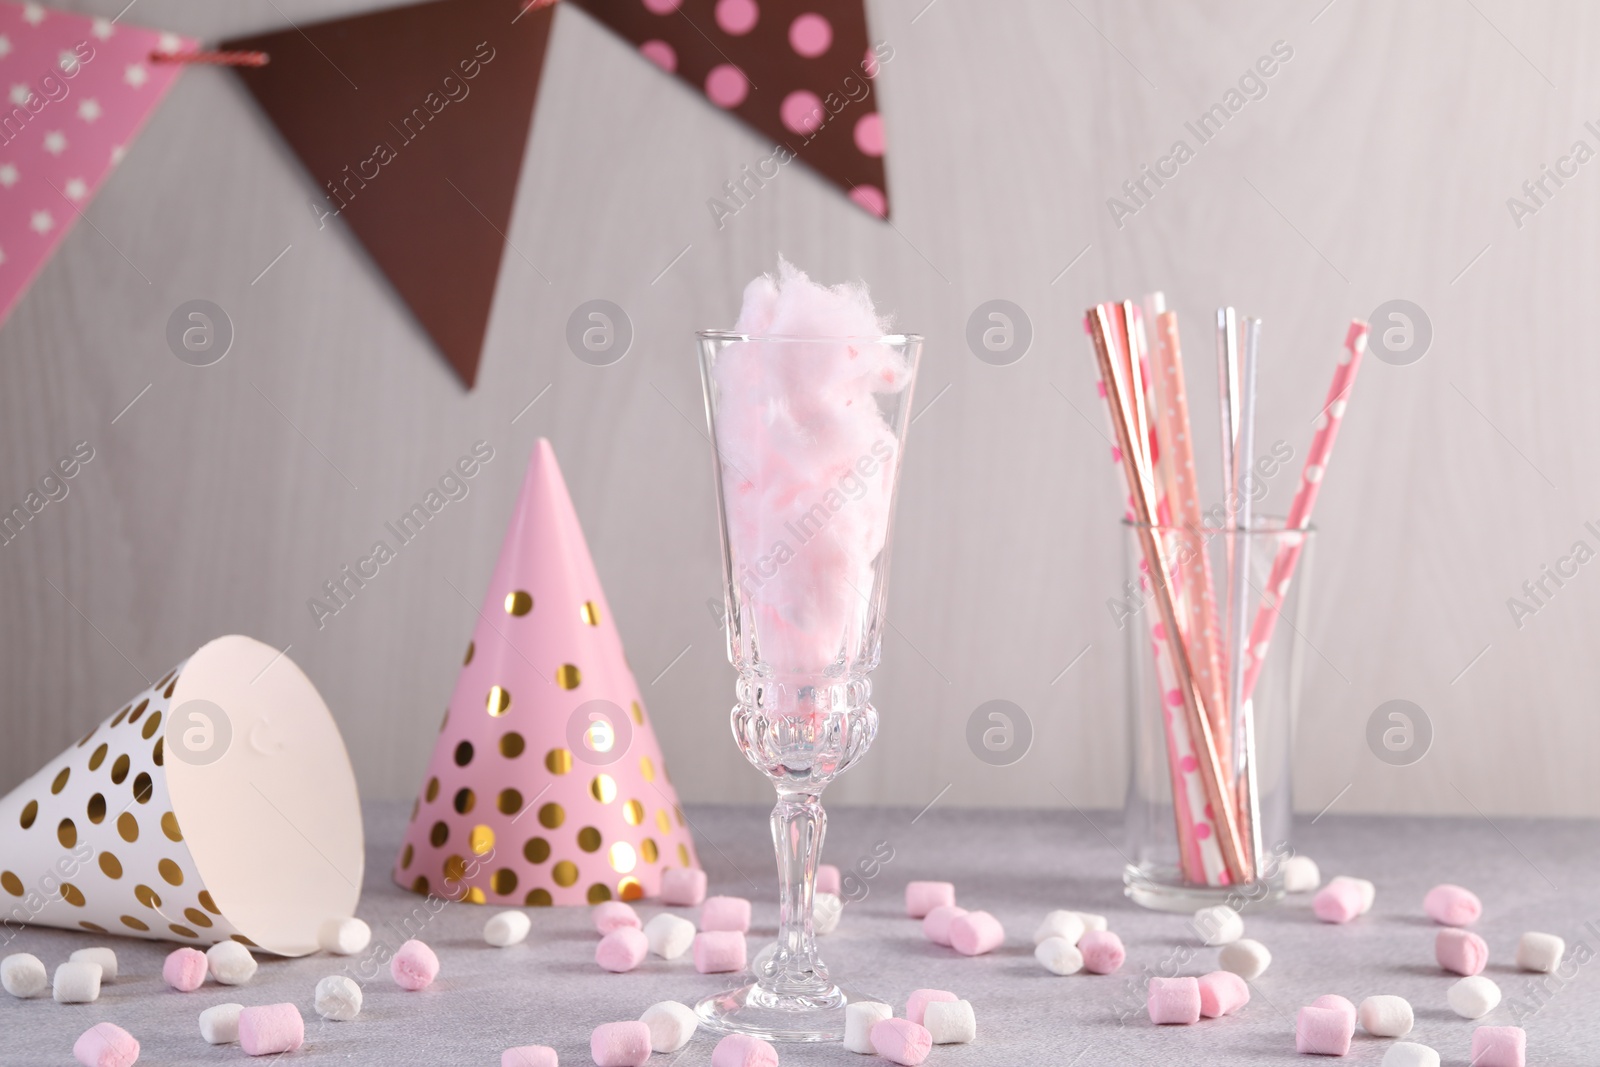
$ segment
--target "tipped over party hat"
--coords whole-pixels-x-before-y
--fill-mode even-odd
[[[204,945],[230,939],[286,956],[316,951],[318,928],[326,919],[353,915],[363,874],[362,824],[354,778],[338,728],[312,683],[290,659],[272,647],[237,634],[210,641],[0,800],[0,907],[5,921]]]
[[[697,865],[692,838],[686,826],[552,448],[538,441],[393,873],[397,883],[416,892],[477,903],[575,905],[656,895],[664,867]]]

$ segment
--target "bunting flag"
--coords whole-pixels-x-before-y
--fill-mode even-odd
[[[0,322],[4,321],[117,163],[145,121],[179,75],[181,67],[150,62],[152,51],[174,52],[194,46],[190,39],[135,27],[111,19],[87,17],[46,8],[36,3],[0,3],[0,90],[6,95],[0,106]]]

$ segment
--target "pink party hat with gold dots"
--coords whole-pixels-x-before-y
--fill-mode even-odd
[[[535,450],[393,873],[397,883],[418,893],[497,905],[578,905],[656,895],[666,866],[697,867],[695,850],[569,496],[550,443],[541,437]]]

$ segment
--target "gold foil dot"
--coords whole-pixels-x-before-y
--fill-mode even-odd
[[[203,890],[198,893],[197,898],[200,905],[207,911],[214,915],[221,915],[220,909],[215,904],[213,899],[208,891]]]
[[[478,887],[468,887],[460,898],[464,902],[474,904],[483,904],[487,901],[482,889]]]
[[[183,884],[184,874],[179,865],[170,859],[162,859],[158,864],[158,870],[161,875],[169,884],[176,886]]]
[[[76,747],[82,747],[94,736],[98,729],[98,724],[90,730],[78,743]]]
[[[113,729],[121,723],[131,709],[132,705],[130,704],[120,711],[113,719],[110,724]]]
[[[489,690],[486,701],[486,708],[489,715],[493,717],[498,717],[503,715],[508,711],[511,704],[511,693],[500,685],[494,685]]]
[[[496,871],[492,878],[491,885],[493,890],[497,895],[506,896],[515,892],[518,884],[517,874],[509,868],[503,868]]]
[[[499,739],[499,750],[502,756],[509,759],[519,757],[525,749],[525,741],[521,734],[513,731],[505,734]]]
[[[58,825],[57,839],[64,848],[73,848],[77,841],[77,833],[75,825],[70,818],[63,818]]]
[[[106,802],[102,793],[94,793],[86,804],[86,813],[90,822],[97,825],[104,821],[106,813]]]
[[[25,830],[31,828],[35,821],[37,816],[39,806],[36,800],[29,800],[22,810],[19,820],[21,828]]]
[[[449,830],[448,825],[442,821],[436,821],[430,831],[430,843],[435,848],[442,848],[448,840]]]
[[[535,907],[547,907],[553,904],[552,896],[548,890],[541,888],[535,888],[528,893],[525,899],[525,905]]]
[[[129,772],[131,764],[128,754],[122,754],[114,761],[111,772],[111,777],[114,784],[122,784]]]
[[[475,806],[475,794],[472,789],[465,787],[458,790],[453,799],[453,807],[458,814],[469,814]]]
[[[414,857],[414,847],[408,843],[405,847],[402,856],[400,866],[402,870],[409,869]]]
[[[163,697],[170,699],[172,696],[176,686],[178,679],[175,675],[171,683],[169,683],[163,692]]]
[[[623,807],[623,813],[626,823],[636,826],[641,824],[645,815],[645,809],[641,802],[636,799],[630,799]]]
[[[93,932],[103,934],[110,933],[105,928],[95,923],[86,920],[79,922],[79,926],[84,929]]]
[[[193,930],[180,924],[172,923],[168,927],[171,932],[179,936],[187,938],[198,938],[199,935]]]
[[[15,873],[8,870],[0,873],[0,886],[13,896],[22,897],[25,891],[22,882]]]
[[[426,787],[425,794],[426,801],[430,803],[434,802],[438,795],[440,787],[439,781],[437,777],[430,777]]]
[[[469,645],[464,656],[463,666],[471,663],[475,653],[475,641],[469,641]]]
[[[529,863],[538,864],[545,862],[549,857],[551,849],[547,840],[541,837],[536,837],[528,839],[522,852]],[[20,888],[16,895],[21,895]]]
[[[691,867],[688,849],[683,843],[678,844],[678,853],[681,865],[684,867]]]
[[[567,860],[561,860],[552,869],[552,877],[558,886],[569,887],[577,881],[579,874],[576,864]]]
[[[556,681],[559,687],[566,690],[576,689],[581,684],[581,673],[576,665],[568,664],[562,664],[556,672]]]
[[[173,812],[169,811],[162,815],[160,822],[163,832],[168,839],[175,842],[183,841],[183,836],[177,818]]]
[[[98,770],[105,758],[108,752],[108,747],[107,743],[101,743],[91,755],[87,765],[90,771]]]
[[[153,794],[153,782],[151,776],[145,772],[140,772],[134,780],[133,793],[136,801],[141,804],[146,803],[150,800]]]
[[[149,926],[141,920],[131,916],[124,915],[119,919],[123,924],[132,929],[143,932],[149,930]]]
[[[583,827],[577,835],[577,843],[583,851],[592,853],[598,850],[602,844],[602,836],[598,829],[591,827]]]
[[[644,890],[641,882],[637,878],[631,876],[620,879],[618,883],[618,895],[621,900],[629,902],[642,899],[644,895]]]
[[[241,934],[232,934],[229,938],[250,948],[258,948],[259,946],[249,938]]]
[[[613,870],[620,874],[628,874],[634,869],[638,861],[637,853],[631,844],[619,841],[614,843],[610,848],[608,854],[608,860]]]
[[[564,808],[559,803],[552,802],[544,804],[540,809],[538,817],[541,824],[548,829],[554,829],[561,826],[565,818]]]
[[[109,852],[103,851],[98,856],[98,864],[105,875],[113,880],[118,879],[122,876],[123,870],[121,863],[115,855]]]
[[[671,825],[669,817],[665,809],[658,809],[656,820],[659,830],[664,834],[670,833],[671,829]]]
[[[642,709],[638,701],[632,701],[630,709],[631,714],[636,725],[643,725],[643,714]]]
[[[130,843],[137,841],[139,834],[139,827],[136,819],[131,812],[123,812],[117,819],[117,828],[120,835],[124,840]]]
[[[641,843],[640,852],[645,861],[652,864],[656,863],[659,857],[658,847],[652,838],[645,838]]]
[[[175,680],[176,671],[170,671],[159,680],[151,689],[158,690],[167,685],[169,681]]]
[[[473,747],[469,741],[464,740],[457,745],[454,754],[454,761],[459,766],[466,766],[471,762],[474,752]]]
[[[640,765],[641,773],[647,783],[655,780],[655,771],[653,763],[648,756],[640,756]]]
[[[152,751],[152,760],[155,765],[159,767],[164,765],[164,736],[157,739]]]
[[[595,883],[588,888],[586,895],[589,904],[598,904],[608,901],[613,897],[609,886],[602,883]]]
[[[603,773],[597,775],[591,782],[590,790],[591,794],[595,799],[603,804],[607,804],[616,798],[617,792],[615,781],[608,775]]]
[[[564,775],[570,771],[573,763],[572,753],[564,748],[554,748],[548,752],[545,761],[546,766],[550,773],[557,775]]]
[[[59,794],[66,784],[70,776],[70,768],[63,768],[54,779],[51,788],[51,793],[55,795]]]
[[[534,605],[533,597],[527,592],[522,590],[516,590],[506,595],[504,602],[504,607],[507,614],[514,616],[525,616],[531,611]]]
[[[158,909],[161,905],[161,898],[157,892],[147,885],[139,884],[135,888],[135,895],[141,904],[152,909]]]
[[[452,855],[446,859],[443,870],[447,881],[460,882],[466,878],[466,869],[465,860],[460,855]]]
[[[523,798],[521,792],[513,788],[508,788],[501,791],[498,797],[497,805],[500,812],[509,815],[516,815],[522,808]]]
[[[411,888],[414,893],[421,895],[426,895],[429,891],[429,880],[424,876],[419,875],[413,881]]]
[[[473,827],[469,835],[469,847],[474,854],[480,856],[486,855],[493,850],[495,836],[493,830],[486,825],[480,824]]]
[[[161,714],[158,710],[147,720],[141,732],[142,736],[145,740],[149,740],[156,734],[160,727],[161,718]]]
[[[192,907],[184,909],[184,915],[189,921],[197,926],[204,928],[208,928],[212,926],[212,920],[204,912],[197,908]]]
[[[601,620],[601,614],[598,605],[593,601],[585,601],[580,610],[580,614],[583,621],[587,624],[593,626],[598,626]]]
[[[127,722],[131,725],[137,722],[149,705],[149,699],[142,700],[129,716]]]

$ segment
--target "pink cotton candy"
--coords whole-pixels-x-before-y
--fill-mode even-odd
[[[615,973],[621,973],[633,970],[644,960],[649,950],[649,939],[641,930],[628,926],[622,926],[614,929],[603,937],[596,948],[595,958],[598,965],[605,970]]]
[[[1478,975],[1486,966],[1489,952],[1487,944],[1478,934],[1457,928],[1446,928],[1438,932],[1435,943],[1436,960],[1443,969],[1465,976]]]
[[[596,1067],[642,1067],[651,1056],[650,1034],[648,1025],[640,1021],[604,1023],[593,1031],[591,1037],[591,1054]]]
[[[1451,884],[1441,884],[1430,890],[1424,898],[1423,907],[1426,914],[1438,924],[1455,927],[1470,925],[1481,917],[1483,909],[1480,899],[1473,892],[1460,886]]]
[[[440,965],[437,956],[424,942],[412,939],[401,945],[390,962],[390,970],[394,981],[403,988],[412,991],[418,991],[427,988],[439,974]]]
[[[987,911],[973,911],[956,917],[951,921],[949,929],[950,946],[963,955],[974,956],[989,953],[1004,941],[1004,931],[998,920]]]
[[[1313,910],[1317,917],[1325,922],[1341,924],[1351,921],[1362,913],[1363,899],[1361,888],[1352,881],[1336,878],[1321,888],[1313,898]]]
[[[777,1067],[779,1060],[777,1051],[770,1043],[750,1035],[742,1034],[730,1034],[719,1041],[712,1051],[711,1067]]]
[[[1354,1014],[1347,1015],[1339,1009],[1308,1006],[1300,1009],[1296,1021],[1296,1051],[1302,1054],[1345,1056],[1349,1051],[1354,1030]]]
[[[936,908],[955,904],[956,897],[954,884],[946,882],[914,881],[908,883],[905,890],[905,902],[907,915],[912,918],[923,919]]]
[[[109,1022],[101,1022],[86,1031],[74,1042],[73,1053],[78,1063],[86,1067],[129,1067],[139,1058],[140,1044],[129,1032]]]
[[[913,1067],[924,1062],[927,1058],[932,1047],[932,1035],[924,1026],[906,1019],[889,1018],[875,1023],[870,1030],[870,1040],[877,1054],[893,1063]]]
[[[741,933],[748,932],[751,924],[751,903],[748,899],[725,896],[714,896],[706,899],[701,909],[700,926],[701,931],[735,931]]]
[[[1358,1016],[1357,1007],[1348,999],[1342,996],[1334,994],[1326,994],[1318,997],[1311,1002],[1310,1006],[1321,1009],[1336,1010],[1349,1018],[1352,1031]]]
[[[209,962],[204,952],[193,948],[183,947],[175,950],[166,957],[163,964],[162,975],[165,982],[174,989],[183,992],[192,992],[200,987],[207,977]]]
[[[1113,932],[1092,930],[1085,933],[1078,943],[1077,947],[1083,958],[1085,970],[1095,974],[1110,974],[1119,969],[1126,958],[1126,951],[1118,935]]]
[[[503,1050],[501,1058],[501,1067],[558,1067],[558,1055],[554,1049],[546,1046],[521,1046]]]
[[[1198,978],[1201,1014],[1208,1018],[1215,1018],[1230,1014],[1249,1002],[1250,994],[1247,982],[1240,976],[1231,972],[1218,970]]]
[[[1524,1067],[1526,1056],[1526,1033],[1522,1028],[1514,1026],[1479,1026],[1474,1030],[1471,1043],[1471,1062],[1474,1067]]]
[[[636,911],[628,903],[613,900],[604,902],[594,907],[591,916],[599,933],[604,936],[621,927],[642,928],[642,922]]]
[[[746,964],[746,943],[744,934],[736,931],[712,931],[696,934],[693,944],[693,954],[696,971],[702,974],[723,973],[742,971]]]
[[[952,992],[934,989],[917,989],[909,995],[906,1007],[906,1020],[919,1025],[923,1024],[927,1005],[934,1002],[955,1002],[960,999]]]
[[[967,910],[951,903],[937,907],[928,912],[922,921],[922,932],[925,938],[935,944],[947,947],[951,947],[950,926],[955,919],[967,914]]]
[[[661,887],[659,899],[664,904],[675,906],[697,906],[705,900],[707,891],[707,876],[704,870],[693,868],[681,868],[675,867],[666,869],[662,874]]]
[[[830,893],[834,895],[841,895],[841,871],[836,865],[822,864],[817,869],[815,889],[817,893]]]
[[[271,1005],[246,1007],[240,1012],[238,1026],[238,1042],[244,1052],[252,1056],[270,1055],[292,1051],[299,1048],[304,1040],[304,1024],[298,1008],[292,1002]]]
[[[1202,1010],[1200,989],[1197,979],[1190,977],[1152,977],[1147,984],[1147,1009],[1151,1022],[1162,1026],[1168,1024],[1189,1025],[1198,1022]]]

